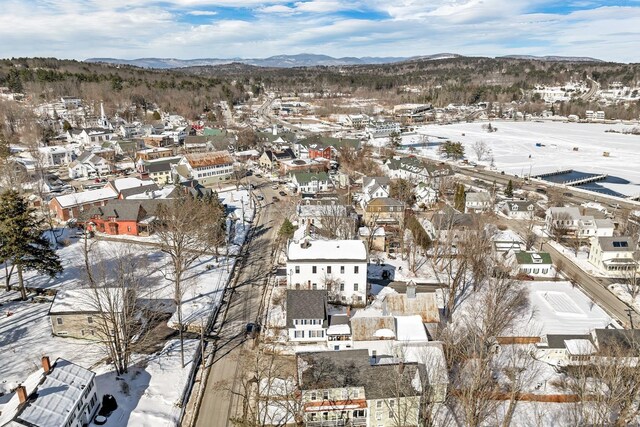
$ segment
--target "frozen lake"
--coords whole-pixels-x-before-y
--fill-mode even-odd
[[[440,143],[446,140],[459,141],[465,146],[466,157],[470,160],[489,167],[490,161],[488,156],[481,160],[477,158],[472,146],[478,141],[482,141],[491,149],[496,170],[520,176],[535,175],[562,170],[571,170],[589,174],[608,174],[613,179],[597,182],[598,186],[629,196],[640,194],[640,136],[605,131],[610,130],[621,131],[633,127],[629,125],[615,124],[597,124],[550,122],[529,122],[495,121],[491,124],[498,131],[490,133],[484,128],[488,122],[461,123],[448,125],[427,125],[418,128],[417,135],[408,135],[403,138],[403,145],[426,143],[427,147],[416,147],[417,153],[439,160],[438,148]],[[604,152],[608,152],[608,156],[604,156]]]

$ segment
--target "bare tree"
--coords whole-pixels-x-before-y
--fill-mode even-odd
[[[472,148],[476,156],[478,161],[482,161],[485,157],[486,156],[491,154],[491,150],[484,141],[480,140],[478,140],[473,144]]]
[[[208,254],[218,246],[221,222],[224,222],[224,209],[214,193],[211,197],[207,197],[200,199],[184,194],[168,203],[159,206],[156,217],[158,224],[154,229],[159,239],[161,251],[168,255],[170,261],[162,271],[164,275],[173,285],[173,294],[177,312],[178,328],[180,337],[182,366],[184,366],[184,358],[183,337],[184,327],[182,313],[182,303],[186,290],[186,273],[201,256]]]
[[[320,214],[320,223],[319,232],[324,236],[330,239],[344,239],[346,240],[355,238],[356,228],[356,219],[350,214],[348,206],[335,204],[336,205],[331,205],[319,206]]]

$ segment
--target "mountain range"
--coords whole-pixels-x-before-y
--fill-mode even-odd
[[[337,58],[325,55],[310,54],[282,55],[273,56],[266,58],[211,58],[191,59],[157,58],[122,59],[116,58],[88,58],[85,62],[114,64],[119,65],[129,65],[143,68],[162,69],[169,69],[190,67],[223,65],[237,63],[260,67],[281,68],[329,66],[370,65],[395,63],[409,61],[420,61],[446,59],[462,57],[462,55],[450,53],[441,53],[432,55],[407,57],[345,57]],[[506,59],[518,59],[552,61],[581,62],[602,62],[594,58],[576,57],[546,56],[541,57],[522,55],[503,56]]]

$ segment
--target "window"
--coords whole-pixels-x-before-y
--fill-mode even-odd
[[[343,292],[344,290],[344,283],[341,283],[340,286],[340,291]]]
[[[354,291],[358,291],[358,287],[359,287],[357,283],[355,283],[354,286]]]
[[[294,331],[294,338],[304,338],[304,331]]]
[[[317,400],[317,394],[316,392],[312,392],[311,395],[311,400],[313,401]],[[314,413],[313,415],[315,415]]]
[[[93,323],[93,319],[92,316],[88,316],[87,321],[90,325],[91,324]]]
[[[324,338],[324,331],[322,330],[318,331],[309,331],[309,338]]]
[[[326,270],[327,272],[327,274],[331,274],[332,270],[331,271],[331,266],[327,266]]]
[[[359,266],[354,266],[354,273],[357,274],[359,273]]]
[[[325,390],[324,392],[323,390],[323,400],[328,400],[329,398],[329,391]]]
[[[317,273],[317,266],[312,266],[312,273],[315,274]]]
[[[317,290],[317,284],[315,283],[313,283],[312,288],[313,290]]]
[[[57,316],[56,321],[58,325],[62,325],[63,323],[63,319],[60,317],[58,317]]]
[[[379,399],[376,403],[376,409],[382,409],[383,402],[380,400]]]
[[[295,273],[298,274],[300,273],[300,266],[295,266]]]
[[[349,394],[347,389],[343,389],[342,392],[342,398],[343,400],[347,400],[349,396],[348,396]]]
[[[345,273],[345,268],[346,267],[342,266],[340,268],[340,273],[343,274]]]

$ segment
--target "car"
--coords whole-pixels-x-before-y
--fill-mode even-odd
[[[262,175],[260,174],[255,174],[254,176],[257,178],[262,178]]]
[[[279,195],[285,197],[283,196],[287,196],[287,193],[281,190],[280,192],[279,190]]]
[[[272,199],[273,202],[278,202],[279,200],[279,198],[275,196],[273,196]]]
[[[563,196],[568,197],[573,197],[573,193],[569,192],[565,192],[564,191]]]
[[[278,184],[273,184],[272,187],[272,189],[277,190],[278,188]]]
[[[264,196],[260,195],[257,195],[256,198],[258,201],[262,201],[264,200]]]
[[[245,337],[248,337],[254,339],[257,337],[260,331],[260,325],[256,323],[250,322],[252,323],[247,323],[245,327]]]

